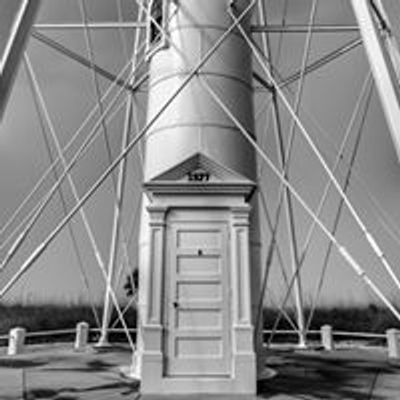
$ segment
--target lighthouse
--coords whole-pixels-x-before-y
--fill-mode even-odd
[[[206,0],[150,1],[147,31],[147,53],[150,71],[147,121],[152,124],[144,140],[144,191],[139,243],[139,299],[138,344],[133,365],[134,374],[140,377],[142,394],[177,394],[200,393],[255,394],[260,336],[254,331],[260,279],[257,207],[254,194],[256,190],[256,164],[254,151],[223,108],[216,103],[205,88],[211,87],[249,134],[254,133],[251,53],[238,29],[233,25],[232,12],[246,31],[250,29],[251,1]]]

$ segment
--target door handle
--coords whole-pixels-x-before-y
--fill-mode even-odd
[[[179,303],[176,301],[173,302],[173,306],[176,310],[179,306]]]

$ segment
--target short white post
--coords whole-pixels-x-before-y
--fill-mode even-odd
[[[333,351],[334,349],[334,343],[332,330],[332,326],[328,325],[325,325],[321,327],[321,340],[323,348],[328,351]]]
[[[89,331],[89,324],[85,322],[81,322],[77,324],[76,329],[76,336],[75,340],[74,349],[76,351],[83,351],[86,349],[88,341]]]
[[[8,349],[7,354],[10,355],[15,355],[19,354],[23,352],[25,339],[26,331],[24,328],[18,327],[10,330],[9,335]]]
[[[391,358],[400,359],[400,331],[396,329],[390,329],[386,331],[388,350],[388,357]]]

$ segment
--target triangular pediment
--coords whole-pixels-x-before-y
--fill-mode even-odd
[[[228,183],[255,184],[251,180],[201,153],[196,153],[163,173],[151,179],[151,182],[163,182],[200,183]]]
[[[144,183],[144,187],[151,192],[155,193],[186,194],[190,193],[213,194],[241,194],[247,196],[254,191],[256,184],[251,180],[201,153],[196,153],[159,175]]]

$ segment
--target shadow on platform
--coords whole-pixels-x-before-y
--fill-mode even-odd
[[[400,363],[388,362],[384,349],[358,349],[356,350],[341,350],[330,352],[307,350],[273,350],[268,353],[267,367],[277,371],[275,377],[258,382],[258,395],[251,399],[288,400],[300,399],[305,400],[333,399],[342,400],[400,400]],[[123,399],[136,400],[142,399],[139,383],[124,378],[120,373],[119,367],[129,365],[131,354],[128,348],[124,351],[98,353],[90,350],[84,353],[75,353],[69,349],[53,349],[49,350],[44,347],[42,351],[38,350],[13,358],[5,356],[0,357],[0,400],[7,400],[87,400],[119,400]],[[233,396],[178,396],[184,400],[230,400]],[[8,376],[13,376],[14,382],[22,382],[15,386],[11,394],[3,384]],[[179,399],[176,395],[167,399]]]

